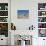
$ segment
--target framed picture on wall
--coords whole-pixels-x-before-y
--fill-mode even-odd
[[[29,18],[29,10],[17,10],[17,18],[21,19],[25,19]]]

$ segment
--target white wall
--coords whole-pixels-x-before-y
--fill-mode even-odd
[[[14,23],[14,25],[16,25],[16,29],[18,29],[16,31],[18,30],[19,33],[19,30],[23,30],[24,31],[24,30],[27,30],[29,26],[33,24],[35,26],[35,32],[36,32],[36,34],[33,33],[34,34],[34,36],[38,36],[38,30],[37,30],[37,27],[38,27],[38,18],[37,18],[38,17],[38,3],[46,3],[46,0],[19,0],[19,1],[18,0],[11,0],[11,22]],[[29,19],[19,19],[17,18],[17,10],[20,10],[21,9],[23,10],[23,9],[26,9],[29,10]],[[42,38],[39,38],[37,37],[35,38],[35,37],[33,38],[33,46],[40,46],[40,45],[38,45],[38,43],[43,43],[43,41],[41,40]],[[36,40],[37,39],[37,40]]]
[[[19,30],[27,30],[29,26],[34,25],[36,30],[38,26],[37,24],[38,22],[37,14],[38,16],[38,3],[43,2],[44,4],[46,0],[38,0],[40,1],[36,0],[19,0],[21,1],[15,0],[11,0],[11,22],[12,22],[16,25],[16,29]],[[20,9],[25,10],[23,9],[29,10],[29,19],[18,19],[17,16],[17,10],[22,10]]]
[[[28,0],[29,1],[24,0],[26,1],[22,0],[24,1],[12,0],[11,3],[11,21],[12,19],[11,23],[12,21],[16,26],[17,30],[26,30],[30,27],[28,26],[35,25],[36,28],[37,23],[36,25],[37,21],[37,15],[36,17],[37,13],[36,14],[37,10],[37,2],[30,0],[32,1]],[[20,9],[25,10],[23,9],[29,10],[29,19],[18,19],[17,16],[17,10],[22,10]],[[26,2],[26,3],[25,4],[25,2]],[[32,2],[33,2],[33,3],[32,4]],[[34,5],[33,6],[33,4],[34,4]]]
[[[22,33],[22,30],[25,31],[26,34],[26,31],[24,30],[27,30],[30,25],[31,27],[32,23],[35,27],[35,32],[36,32],[35,36],[37,36],[37,31],[38,33],[37,28],[37,9],[38,7],[37,0],[35,1],[31,0],[30,2],[30,0],[26,1],[28,0],[23,1],[25,0],[20,1],[16,0],[11,0],[11,22],[13,22],[16,26],[17,30],[16,31],[18,30],[18,33],[20,29]],[[18,19],[17,16],[17,10],[20,10],[21,8],[22,10],[25,9],[29,9],[29,19]],[[33,43],[34,44],[36,45],[38,43],[36,42],[35,41],[38,41],[34,39],[36,38],[33,39],[34,42]],[[26,3],[25,4],[25,2],[26,2]],[[33,32],[33,34],[34,34],[34,33]]]

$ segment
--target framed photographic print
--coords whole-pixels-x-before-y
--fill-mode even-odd
[[[17,18],[21,19],[25,19],[29,18],[29,10],[17,10]]]

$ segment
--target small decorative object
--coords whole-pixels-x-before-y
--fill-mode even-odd
[[[38,24],[38,28],[46,28],[46,24],[45,23],[43,24]]]
[[[7,22],[7,19],[5,17],[3,21],[6,22]]]
[[[38,20],[40,22],[42,22],[42,18],[39,17]]]
[[[1,11],[1,7],[0,5],[0,9]]]
[[[44,38],[43,40],[45,40]]]
[[[17,10],[17,17],[23,19],[21,18],[26,19],[24,18],[29,18],[29,10]]]
[[[45,15],[45,12],[42,12],[42,15]]]
[[[40,8],[40,10],[44,10],[44,8]]]
[[[38,3],[38,10],[45,10],[46,3]]]
[[[41,22],[46,22],[46,17],[38,17],[38,21]]]
[[[5,6],[5,10],[8,10],[8,6]]]
[[[0,11],[0,16],[8,16],[8,11]]]
[[[46,10],[46,5],[45,8]]]
[[[39,29],[39,36],[42,37],[46,37],[46,29]]]
[[[16,25],[15,27],[13,23],[11,23],[11,30],[16,30]]]
[[[29,29],[30,31],[30,26]]]
[[[5,17],[0,17],[0,22],[7,22],[7,19],[9,18]]]
[[[35,27],[33,25],[29,27],[29,30],[34,30]]]

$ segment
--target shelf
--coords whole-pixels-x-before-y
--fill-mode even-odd
[[[38,36],[41,37],[46,37],[46,3],[38,3]]]
[[[0,30],[0,35],[5,35],[5,37],[8,37],[8,22],[9,24],[8,19],[8,3],[0,3],[0,28],[1,32]]]
[[[40,29],[46,29],[46,28],[37,28]]]
[[[46,37],[37,37],[40,38],[45,39]]]
[[[7,16],[0,16],[1,17],[9,17]]]
[[[46,22],[37,22],[40,23],[46,23]]]
[[[9,23],[7,22],[0,22],[1,23]]]
[[[40,11],[46,11],[46,10],[37,10]]]
[[[7,10],[0,10],[1,11],[9,11]]]
[[[46,17],[46,15],[42,16],[37,16],[40,17]]]

